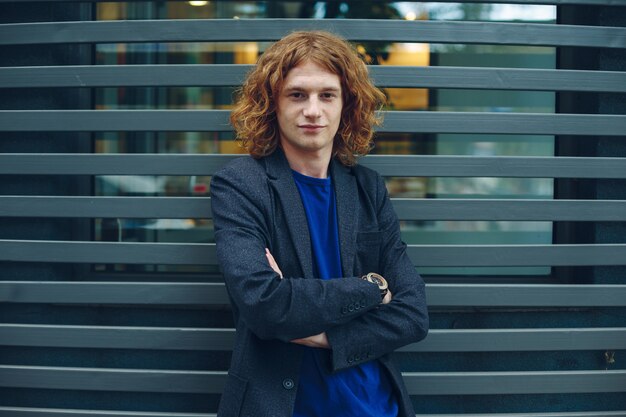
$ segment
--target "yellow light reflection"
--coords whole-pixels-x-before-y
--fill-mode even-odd
[[[379,59],[381,65],[402,66],[430,66],[430,48],[429,44],[415,43],[394,43],[389,50],[388,56],[386,60]],[[393,109],[402,110],[419,110],[428,108],[428,90],[415,88],[411,89],[391,88],[386,88],[389,103]],[[420,76],[418,72],[415,76]]]

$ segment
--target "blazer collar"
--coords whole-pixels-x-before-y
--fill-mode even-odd
[[[356,246],[356,220],[359,216],[358,211],[359,210],[356,180],[350,168],[343,165],[333,158],[330,165],[330,172],[333,179],[335,190],[337,210],[341,260],[343,276],[352,276],[354,272],[353,269]]]
[[[313,278],[312,251],[307,219],[298,189],[293,178],[292,171],[284,154],[281,148],[277,148],[272,154],[265,158],[266,162],[266,170],[271,185],[272,185],[277,196],[280,201],[292,241],[305,278]]]
[[[313,277],[312,251],[307,219],[298,189],[293,178],[292,171],[282,149],[279,148],[266,158],[266,171],[270,181],[282,204],[286,220],[292,240],[305,277]],[[358,215],[358,197],[355,177],[353,175],[350,168],[346,167],[333,158],[330,163],[329,170],[335,188],[340,246],[341,261],[344,277],[353,274],[353,268],[356,245],[356,237],[355,226]]]

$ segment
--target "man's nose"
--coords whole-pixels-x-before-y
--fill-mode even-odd
[[[304,111],[304,115],[307,117],[316,118],[321,116],[319,99],[316,97],[311,97],[307,102]]]

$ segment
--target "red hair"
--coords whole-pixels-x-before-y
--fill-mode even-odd
[[[385,96],[370,80],[367,68],[352,45],[343,39],[329,33],[320,31],[308,31],[306,32],[295,32],[283,38],[268,48],[259,59],[256,66],[248,75],[238,94],[230,120],[236,132],[237,138],[253,157],[258,158],[271,154],[279,144],[279,134],[276,113],[276,101],[288,72],[302,62],[309,60],[325,68],[339,76],[341,82],[343,105],[340,124],[334,142],[334,155],[345,165],[355,165],[357,156],[367,154],[372,148],[373,127],[381,124],[382,120],[376,113],[385,102]]]

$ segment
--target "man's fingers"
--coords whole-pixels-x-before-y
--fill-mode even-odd
[[[391,291],[388,290],[388,291],[384,298],[383,299],[382,304],[388,304],[392,299],[392,295]]]
[[[294,343],[310,347],[323,348],[330,348],[330,346],[325,332],[320,334],[298,339],[291,340],[292,343]]]
[[[273,256],[267,247],[266,249],[265,247],[266,253],[266,257],[268,260],[270,266],[275,272],[279,274],[281,278],[283,278],[283,274]]]

